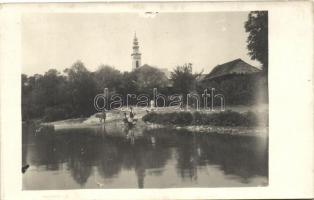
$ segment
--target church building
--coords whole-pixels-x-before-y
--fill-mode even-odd
[[[132,60],[132,70],[133,70],[140,67],[141,65],[141,53],[139,51],[138,38],[137,40],[136,34],[135,32],[133,43],[133,53],[131,54]]]

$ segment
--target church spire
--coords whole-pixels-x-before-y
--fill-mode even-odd
[[[132,60],[132,68],[133,70],[141,66],[141,53],[139,51],[138,39],[137,38],[136,33],[135,31],[133,42],[133,53],[131,54]]]
[[[133,44],[134,46],[138,46],[138,40],[136,36],[136,31],[134,35]]]

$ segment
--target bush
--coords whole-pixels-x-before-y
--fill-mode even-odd
[[[245,114],[245,115],[247,126],[257,126],[259,121],[257,114],[254,113],[250,111],[246,113]]]
[[[157,113],[153,112],[148,114],[143,117],[143,122],[148,122],[160,124],[164,124],[187,125],[203,125],[226,126],[258,126],[258,118],[256,114],[252,112],[243,113],[243,114],[237,112],[231,111],[224,111],[226,112],[212,113],[204,113],[196,112],[192,113],[188,112],[184,112],[162,113]]]
[[[240,113],[229,111],[225,111],[227,112],[213,113],[200,113],[198,112],[194,113],[194,124],[197,125],[208,125],[227,126],[237,126],[243,124],[243,117]]]
[[[153,112],[147,114],[142,118],[144,122],[148,122],[162,124],[171,124],[184,125],[188,125],[192,123],[193,119],[193,115],[189,112],[182,112],[164,113],[157,113]]]
[[[189,112],[181,112],[177,113],[169,113],[173,115],[170,115],[170,121],[172,124],[187,125],[191,124],[193,120],[193,117],[191,113]]]
[[[145,122],[154,122],[158,120],[156,120],[157,116],[157,113],[153,112],[151,112],[142,117],[142,120]]]

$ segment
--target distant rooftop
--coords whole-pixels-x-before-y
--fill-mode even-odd
[[[261,70],[247,63],[241,59],[240,58],[220,65],[217,65],[209,74],[204,77],[204,79],[210,79],[222,76],[229,74],[247,74],[254,73],[262,71]]]

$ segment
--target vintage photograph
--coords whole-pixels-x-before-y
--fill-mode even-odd
[[[269,185],[268,88],[268,46],[268,10],[253,10],[237,12],[159,12],[71,13],[53,12],[23,13],[21,17],[21,45],[22,64],[21,87],[22,143],[22,158],[21,169],[23,190],[105,189],[150,188],[206,188],[229,187],[265,187]]]

